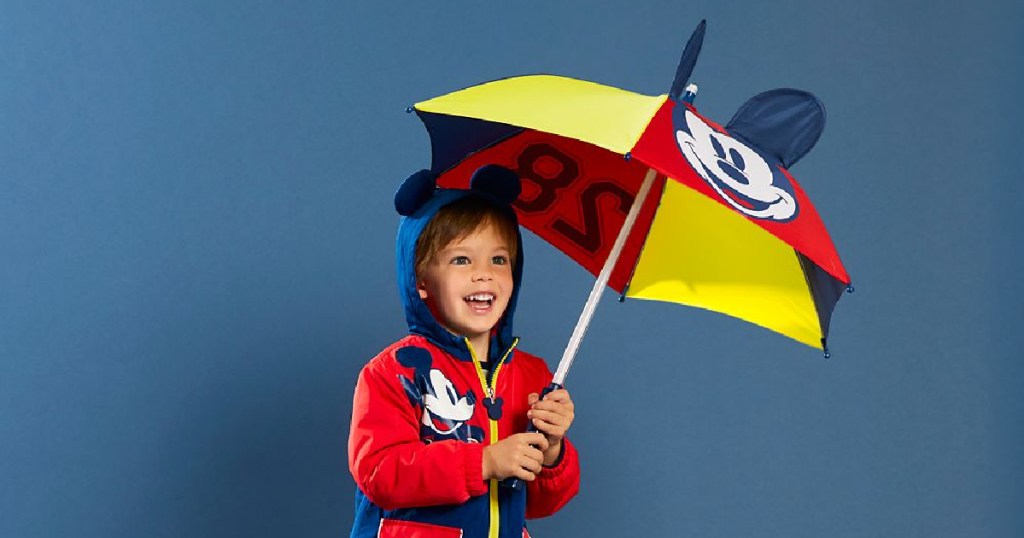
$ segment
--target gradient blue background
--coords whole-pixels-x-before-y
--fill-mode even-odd
[[[530,525],[536,536],[1018,537],[1024,535],[1024,428],[1022,306],[1020,137],[1024,8],[1017,2],[750,1],[520,2],[63,2],[2,0],[0,9],[0,537],[344,536],[349,530],[353,490],[345,453],[352,387],[359,367],[405,329],[393,281],[394,189],[409,172],[429,164],[428,137],[406,105],[476,83],[517,74],[554,72],[652,94],[667,92],[685,39],[701,17],[710,21],[703,54],[694,73],[700,111],[723,123],[751,94],[784,85],[811,90],[828,106],[828,125],[817,147],[793,170],[824,218],[858,289],[840,302],[833,320],[833,359],[762,329],[716,314],[667,304],[603,300],[568,382],[579,408],[572,435],[583,454],[582,492],[563,512]],[[517,328],[525,348],[557,361],[592,282],[583,271],[531,236]]]

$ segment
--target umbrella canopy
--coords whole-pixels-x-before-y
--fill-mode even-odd
[[[618,255],[606,283],[625,297],[669,301],[716,311],[754,323],[816,348],[825,348],[832,311],[850,280],[817,211],[787,169],[813,147],[824,125],[824,107],[811,93],[788,89],[767,91],[749,100],[724,127],[701,115],[682,91],[698,54],[705,25],[701,23],[685,51],[670,94],[649,96],[586,81],[550,75],[522,76],[486,83],[418,103],[413,107],[431,135],[432,169],[442,187],[466,188],[473,171],[485,164],[498,164],[514,170],[522,179],[522,194],[514,204],[522,225],[597,275],[610,254]],[[618,254],[612,247],[635,201],[640,204]]]

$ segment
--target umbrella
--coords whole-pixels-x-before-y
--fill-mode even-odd
[[[670,301],[723,313],[761,326],[828,353],[826,340],[834,306],[851,281],[817,212],[788,169],[814,146],[825,124],[824,107],[816,97],[804,91],[778,88],[750,98],[724,127],[700,114],[693,104],[697,86],[687,83],[702,45],[706,24],[702,20],[686,45],[669,94],[649,96],[586,81],[551,75],[520,76],[482,84],[417,103],[412,107],[430,132],[433,171],[442,187],[467,188],[472,172],[484,164],[499,164],[514,170],[522,180],[522,194],[514,203],[521,224],[598,276],[552,382],[561,386],[605,285],[630,298]]]

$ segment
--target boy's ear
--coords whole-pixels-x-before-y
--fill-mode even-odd
[[[425,282],[421,280],[417,280],[417,290],[421,299],[426,300],[428,296],[427,291],[425,287]]]
[[[509,205],[517,199],[521,191],[520,178],[512,170],[496,164],[488,164],[477,169],[470,180],[471,190],[484,194],[504,204]]]
[[[397,212],[403,216],[410,216],[426,203],[432,196],[436,187],[436,176],[428,170],[424,169],[414,173],[405,180],[396,192],[394,199],[394,204]]]

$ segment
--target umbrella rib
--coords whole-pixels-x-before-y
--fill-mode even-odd
[[[647,173],[605,262],[595,282],[561,359],[551,383],[562,385],[588,327],[601,295],[617,262],[625,243],[655,179],[657,172],[651,167]]]

